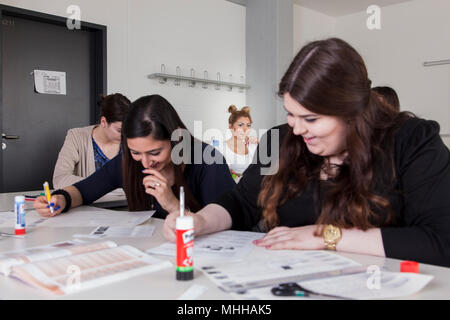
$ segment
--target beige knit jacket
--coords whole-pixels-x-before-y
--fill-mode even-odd
[[[64,143],[60,151],[55,167],[53,177],[53,189],[60,189],[71,185],[87,177],[95,172],[95,164],[92,140],[92,132],[96,125],[79,128],[75,128],[68,130]]]

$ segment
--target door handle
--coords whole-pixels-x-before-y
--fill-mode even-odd
[[[2,133],[2,139],[12,140],[14,139],[18,139],[21,138],[17,135],[9,135]]]

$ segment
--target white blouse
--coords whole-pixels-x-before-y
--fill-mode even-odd
[[[252,162],[253,157],[255,152],[257,148],[257,144],[251,144],[247,147],[249,152],[245,155],[237,154],[232,151],[228,146],[229,145],[224,141],[224,156],[228,165],[230,169],[237,173],[237,174],[242,175],[242,174]]]

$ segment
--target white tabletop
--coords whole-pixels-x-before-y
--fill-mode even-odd
[[[233,297],[218,288],[197,268],[194,272],[194,280],[184,282],[175,280],[175,258],[159,256],[157,258],[166,259],[172,262],[173,267],[150,273],[93,289],[81,291],[77,293],[59,297],[31,287],[12,278],[0,276],[0,299],[139,299],[176,299],[195,283],[209,288],[197,299],[220,299],[229,300]],[[37,227],[27,231],[26,237],[22,239],[16,238],[0,238],[0,252],[15,250],[48,244],[71,239],[74,234],[85,234],[93,231],[92,227],[55,228],[43,227]],[[400,298],[403,299],[450,299],[450,268],[441,267],[430,265],[420,264],[420,273],[434,276],[433,280],[421,291],[414,295]],[[163,220],[152,218],[145,224],[150,224],[156,227],[151,238],[107,238],[120,245],[127,244],[135,247],[143,251],[161,244],[165,241],[163,234]],[[399,271],[400,261],[393,259],[345,253],[337,253],[354,260],[364,265],[376,265],[391,271]],[[246,259],[250,260],[267,253],[265,248],[255,247]],[[3,208],[3,200],[10,201],[15,194],[0,194],[0,202]],[[14,230],[6,230],[0,227],[0,231],[10,233]]]

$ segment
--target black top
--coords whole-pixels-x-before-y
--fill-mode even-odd
[[[438,122],[412,118],[406,121],[398,130],[395,136],[394,160],[397,179],[394,185],[386,187],[383,193],[389,200],[397,218],[396,224],[381,228],[382,239],[386,256],[404,260],[412,260],[437,265],[450,266],[450,153],[439,135],[439,126]],[[228,211],[232,219],[232,228],[239,230],[261,230],[262,209],[257,206],[257,198],[260,191],[262,178],[260,171],[264,167],[259,160],[249,166],[236,188],[220,197],[215,203],[220,205]],[[310,184],[300,196],[291,199],[277,209],[280,226],[296,227],[315,224],[320,207],[320,202],[314,201],[314,191],[318,184],[327,184],[323,181]],[[270,129],[279,129],[280,141],[288,130],[287,124]],[[259,148],[267,144],[270,151],[270,131],[261,141]],[[373,173],[378,176],[385,174],[386,170]]]
[[[184,176],[187,186],[192,194],[202,207],[212,202],[222,194],[232,189],[236,185],[231,175],[226,161],[219,151],[208,145],[202,142],[202,148],[203,154],[211,155],[211,159],[217,159],[217,163],[207,164],[213,161],[207,159],[206,163],[203,157],[194,158],[194,152],[192,152],[191,164],[187,164],[184,171]],[[74,184],[81,194],[83,199],[83,205],[90,204],[115,189],[123,187],[122,174],[122,159],[120,153],[108,162],[100,169],[85,179]],[[165,218],[168,214],[155,199],[154,203],[156,212],[152,217]],[[195,164],[194,160],[200,160],[201,163]]]

